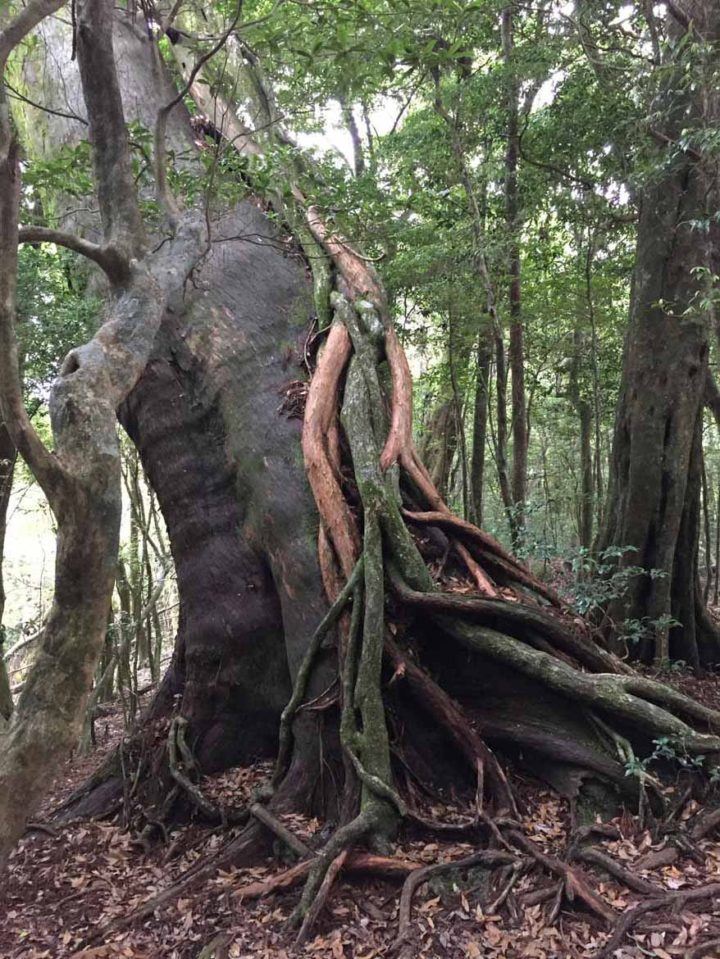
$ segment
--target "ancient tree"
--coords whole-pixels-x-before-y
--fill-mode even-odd
[[[192,810],[210,821],[247,821],[247,828],[222,851],[222,862],[245,862],[279,832],[278,814],[309,809],[338,825],[311,858],[297,918],[308,917],[352,845],[384,849],[406,820],[428,824],[410,780],[457,785],[487,815],[516,811],[504,763],[514,756],[568,794],[591,779],[617,795],[637,793],[639,783],[624,774],[631,749],[645,756],[661,736],[710,764],[720,748],[717,713],[635,672],[596,643],[555,594],[484,531],[452,515],[412,444],[412,380],[382,284],[372,265],[307,197],[319,191],[312,168],[283,129],[259,61],[243,44],[241,22],[231,23],[213,47],[194,43],[189,22],[170,70],[160,59],[155,37],[105,0],[77,2],[77,75],[68,28],[47,20],[42,35],[54,47],[33,100],[65,108],[46,120],[57,143],[91,134],[101,224],[77,224],[83,233],[59,235],[35,226],[17,227],[17,150],[7,123],[2,219],[3,344],[12,346],[12,272],[18,240],[50,238],[94,259],[108,276],[108,314],[91,344],[71,352],[52,391],[57,455],[51,459],[27,427],[14,368],[2,350],[3,412],[16,445],[47,490],[61,530],[56,597],[41,656],[0,747],[0,850],[6,855],[30,807],[16,808],[21,773],[24,796],[37,796],[45,746],[68,748],[102,639],[116,560],[119,493],[115,413],[136,445],[167,524],[181,595],[180,621],[173,659],[140,729],[69,804],[72,814],[106,814],[124,800],[123,775],[143,797],[137,813],[146,838],[157,835],[162,820]],[[202,149],[256,155],[281,144],[286,162],[275,189],[255,194],[251,166],[238,166],[248,181],[248,199],[220,208],[202,196],[197,209],[172,193],[171,160],[203,175],[196,158]],[[196,774],[275,755],[273,779],[248,810],[220,810],[205,798]],[[154,186],[162,216],[143,223],[135,183],[127,181],[127,119],[154,130]],[[221,83],[210,55],[224,44],[229,50]],[[253,105],[249,124],[228,98]],[[197,113],[191,118],[181,100],[191,94]],[[464,591],[449,591],[449,573]],[[28,64],[28,84],[39,74]]]

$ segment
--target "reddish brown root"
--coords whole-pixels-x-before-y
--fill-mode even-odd
[[[469,522],[455,516],[439,498],[439,493],[436,499],[436,507],[433,511],[418,512],[405,510],[404,514],[410,522],[422,525],[434,525],[456,534],[472,543],[481,550],[480,558],[486,560],[489,564],[493,563],[513,581],[528,588],[544,598],[557,608],[564,609],[566,605],[552,589],[535,577],[510,554],[491,536]],[[427,488],[428,476],[422,492],[430,499]],[[440,502],[444,508],[438,508]]]
[[[385,341],[387,358],[391,373],[392,386],[391,421],[389,433],[380,458],[380,469],[384,472],[399,460],[403,451],[409,448],[412,442],[412,378],[406,356],[394,329],[390,327],[387,331]]]
[[[317,207],[309,206],[306,213],[307,221],[315,239],[327,252],[336,266],[348,289],[347,291],[351,300],[368,299],[383,316],[387,313],[386,297],[378,276],[368,260],[359,254],[350,243],[337,232],[332,233]]]
[[[616,915],[614,911],[592,888],[588,880],[579,869],[574,869],[555,857],[545,854],[530,840],[521,833],[512,830],[506,835],[513,845],[532,857],[547,870],[563,879],[565,894],[571,902],[577,898],[592,912],[608,923],[613,922]]]
[[[345,579],[349,578],[360,554],[361,543],[356,523],[343,494],[326,444],[331,425],[335,419],[341,378],[351,352],[350,336],[344,325],[336,323],[332,326],[324,349],[321,355],[308,392],[302,438],[302,446],[306,471],[325,532],[335,551]]]
[[[343,850],[331,863],[325,875],[318,891],[304,918],[296,939],[296,946],[301,946],[308,938],[313,927],[328,898],[332,887],[348,856],[348,850]]]
[[[376,875],[391,879],[400,879],[421,868],[421,864],[406,860],[391,858],[351,850],[343,865],[344,871],[356,875]],[[233,894],[236,899],[244,901],[263,898],[275,892],[282,891],[298,886],[306,879],[315,860],[305,860],[282,872],[263,881],[254,882],[241,887]]]

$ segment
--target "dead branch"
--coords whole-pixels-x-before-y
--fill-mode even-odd
[[[565,894],[571,902],[577,897],[595,914],[607,922],[612,922],[615,917],[615,912],[591,887],[587,880],[579,870],[575,870],[560,860],[541,851],[536,844],[517,831],[510,831],[507,835],[513,845],[520,848],[534,859],[547,870],[560,877],[564,881]]]
[[[249,812],[279,838],[290,849],[302,859],[311,854],[309,847],[293,833],[289,830],[264,806],[258,803],[253,803],[249,808]]]

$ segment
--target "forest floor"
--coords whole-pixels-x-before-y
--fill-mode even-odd
[[[218,936],[214,959],[282,959],[296,954],[321,959],[363,959],[402,954],[389,949],[397,933],[401,880],[387,881],[372,877],[339,878],[308,942],[296,952],[286,922],[300,895],[300,886],[250,901],[238,891],[288,868],[275,858],[252,868],[219,872],[124,931],[107,936],[101,944],[91,942],[98,929],[127,914],[177,880],[190,865],[218,850],[232,831],[191,824],[171,829],[166,842],[147,851],[118,821],[67,823],[52,827],[53,833],[32,829],[12,857],[10,876],[0,888],[4,913],[0,918],[0,958],[8,959],[50,959],[120,957],[135,959],[196,959],[207,944]],[[556,877],[534,867],[518,876],[501,909],[490,908],[498,889],[488,890],[487,872],[471,871],[462,883],[443,873],[419,887],[413,901],[411,939],[402,955],[436,957],[559,959],[589,959],[602,953],[613,927],[566,898]],[[618,838],[602,838],[596,847],[634,875],[670,892],[720,881],[720,843],[711,835],[687,848],[672,862],[660,865],[673,840],[643,826],[637,816],[626,813],[614,820]],[[720,958],[720,897],[675,909],[650,911],[611,956],[618,959]],[[522,830],[539,850],[563,860],[571,837],[571,806],[541,784],[512,776],[522,815]],[[123,735],[119,709],[97,721],[98,747],[89,755],[68,761],[45,806],[45,814],[81,783]],[[471,843],[448,841],[410,832],[401,837],[394,855],[423,865],[465,857],[475,850]],[[235,808],[247,801],[254,786],[269,775],[267,763],[205,779],[202,788],[216,801]],[[585,866],[585,876],[618,917],[647,898],[593,866]],[[720,683],[677,674],[669,681],[720,709]],[[302,817],[285,817],[286,825],[309,843],[322,824]],[[691,821],[699,805],[688,796],[677,812],[676,822]],[[436,800],[431,814],[440,820],[446,811]]]

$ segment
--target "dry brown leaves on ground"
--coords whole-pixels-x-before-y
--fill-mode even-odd
[[[274,859],[250,869],[222,871],[107,942],[89,949],[85,946],[95,930],[134,909],[178,879],[190,865],[218,850],[234,830],[212,830],[194,823],[179,827],[149,853],[117,823],[85,822],[60,826],[56,835],[30,832],[13,856],[11,872],[0,890],[4,907],[0,928],[0,955],[5,959],[84,959],[197,959],[211,941],[215,945],[204,957],[235,959],[281,959],[295,955],[286,922],[298,900],[300,886],[248,902],[236,893],[251,883],[263,883],[288,865]],[[592,959],[606,946],[610,929],[598,918],[560,896],[557,878],[528,861],[528,868],[519,875],[496,910],[491,908],[509,875],[477,869],[462,874],[442,872],[419,887],[413,901],[411,935],[403,950],[389,951],[398,931],[399,881],[341,875],[310,938],[298,954],[319,959],[375,959],[382,956],[440,957],[476,959]],[[673,837],[655,838],[627,814],[614,822],[616,836],[602,836],[594,847],[637,876],[673,893],[720,880],[720,845],[715,832],[673,857],[667,855]],[[675,910],[670,907],[648,913],[613,954],[615,959],[720,958],[720,902],[706,900]],[[568,850],[570,823],[567,805],[539,785],[514,781],[523,806],[522,834],[544,853],[562,859]],[[462,858],[477,850],[471,841],[449,842],[410,832],[397,844],[396,857],[423,865]],[[216,803],[235,807],[247,801],[253,787],[268,777],[267,763],[247,769],[236,769],[202,783],[206,793]],[[608,876],[600,867],[583,866],[595,890],[619,917],[646,897]],[[86,777],[91,763],[87,758],[70,763],[48,807]],[[323,824],[300,816],[286,816],[283,824],[310,844]],[[117,737],[121,725],[111,716],[98,732],[108,748]],[[680,829],[702,810],[690,799],[679,814]],[[430,812],[436,820],[458,814],[438,803]]]

